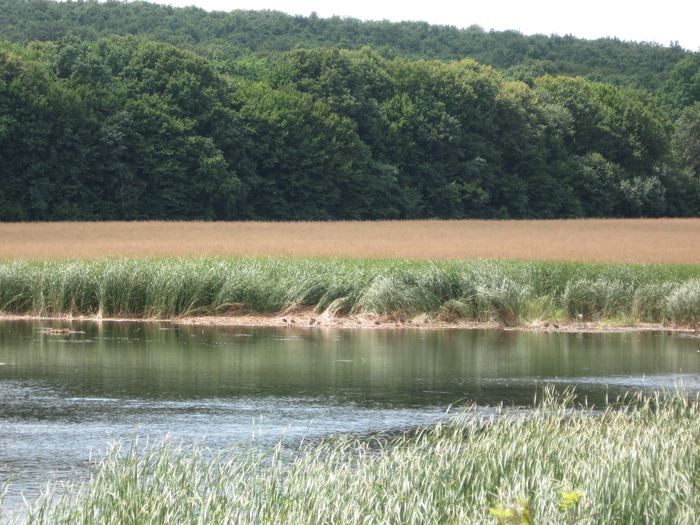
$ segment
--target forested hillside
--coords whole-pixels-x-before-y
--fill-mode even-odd
[[[515,32],[486,32],[476,27],[465,30],[420,24],[295,17],[273,12],[208,13],[196,8],[179,9],[138,2],[68,2],[0,0],[0,165],[0,220],[266,219],[501,218],[684,216],[700,214],[700,55],[680,48],[606,40],[588,41],[567,37],[525,36]]]

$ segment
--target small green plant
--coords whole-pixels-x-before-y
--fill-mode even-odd
[[[494,516],[498,525],[534,525],[529,500],[523,499],[513,504],[509,505],[498,504],[494,507],[489,508],[490,513]]]
[[[513,504],[507,505],[500,503],[493,507],[489,507],[489,512],[495,517],[497,525],[534,525],[535,523],[530,503],[528,499],[522,499]],[[593,517],[598,513],[581,516],[581,505],[583,498],[583,493],[580,491],[562,491],[560,500],[558,504],[558,510],[565,515],[566,525],[573,525],[585,519]]]
[[[583,493],[579,491],[561,491],[561,498],[558,505],[559,510],[566,515],[567,521],[567,525],[573,525],[585,519],[598,515],[598,513],[594,513],[582,516],[580,515],[582,507],[581,504],[583,497]]]
[[[566,514],[569,519],[568,524],[575,524],[579,519],[580,506],[583,495],[581,491],[561,491],[561,498],[559,502],[558,507],[561,512]]]

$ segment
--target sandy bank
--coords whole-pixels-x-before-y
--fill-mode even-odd
[[[437,321],[422,318],[410,319],[395,319],[389,316],[365,315],[341,316],[332,316],[327,313],[317,314],[308,310],[272,314],[212,316],[190,316],[166,319],[152,318],[100,318],[92,316],[33,316],[0,314],[0,321],[25,320],[44,320],[59,328],[73,321],[108,321],[165,322],[180,325],[233,326],[284,327],[311,329],[338,329],[407,330],[484,329],[516,331],[583,333],[651,331],[677,332],[700,338],[700,332],[692,328],[645,323],[633,325],[619,325],[602,322],[592,323],[566,323],[548,320],[539,320],[516,327],[504,327],[494,323],[478,323],[457,320],[453,322]]]

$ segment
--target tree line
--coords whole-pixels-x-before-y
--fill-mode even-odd
[[[0,0],[0,20],[3,38],[23,45],[33,41],[54,41],[71,34],[86,40],[94,40],[114,35],[134,35],[149,40],[166,42],[216,61],[236,60],[249,55],[268,56],[301,48],[329,47],[358,50],[368,45],[385,58],[391,59],[456,61],[467,57],[510,73],[522,80],[545,74],[585,77],[589,80],[642,87],[653,92],[659,89],[677,62],[691,54],[676,43],[628,42],[613,38],[586,40],[567,35],[524,35],[517,31],[486,31],[476,24],[464,29],[417,22],[361,21],[353,18],[305,16],[293,16],[274,11],[254,11],[208,12],[197,7],[177,8],[140,1],[99,0],[76,0],[61,2],[50,0]]]
[[[533,63],[498,69],[469,58],[448,61],[389,55],[369,46],[353,49],[310,47],[265,54],[247,52],[216,57],[217,39],[209,40],[204,53],[139,36],[63,34],[38,38],[39,17],[29,38],[0,45],[0,220],[134,220],[138,219],[283,220],[454,218],[520,218],[693,216],[700,213],[700,54],[682,52],[652,92],[630,82],[615,83],[528,69]],[[60,9],[90,13],[98,9],[153,10],[225,19],[233,14],[208,14],[196,9],[179,10],[146,4],[69,2]],[[29,11],[55,12],[58,4],[42,0],[2,1],[0,7],[17,4]]]

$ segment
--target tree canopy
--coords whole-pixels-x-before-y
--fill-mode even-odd
[[[195,8],[178,9],[139,2],[67,2],[0,0],[0,26],[7,39],[0,48],[0,220],[133,219],[304,220],[418,218],[518,218],[686,216],[700,213],[698,56],[676,47],[554,37],[526,37],[514,32],[496,33],[415,24],[363,23],[355,20],[294,17],[272,12],[207,13]],[[597,59],[577,59],[583,47]],[[595,49],[617,49],[621,54],[594,53]],[[576,44],[568,54],[557,43]],[[633,65],[635,52],[648,58]],[[487,58],[499,48],[499,60]]]

